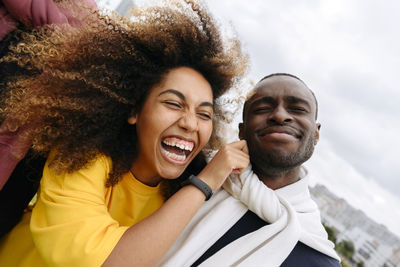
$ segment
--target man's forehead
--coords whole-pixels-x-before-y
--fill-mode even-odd
[[[312,91],[300,80],[296,78],[290,76],[284,75],[278,75],[269,77],[257,83],[253,90],[250,91],[246,98],[243,113],[243,120],[244,120],[249,109],[255,101],[258,102],[257,100],[267,97],[284,97],[288,98],[293,97],[301,99],[309,103],[315,113],[315,118],[317,117],[318,109],[317,105],[317,101]]]
[[[283,96],[281,97],[291,96],[298,97],[308,101],[313,102],[313,96],[311,92],[305,84],[301,81],[297,79],[287,76],[275,76],[267,79],[263,80],[256,85],[250,97],[248,98],[249,104],[258,98],[269,96],[275,97]]]

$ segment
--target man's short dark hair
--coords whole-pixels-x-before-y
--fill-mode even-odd
[[[257,83],[258,84],[263,81],[269,78],[276,76],[284,76],[291,77],[298,80],[303,83],[306,87],[311,93],[314,99],[316,107],[315,116],[315,120],[317,120],[318,112],[318,103],[316,97],[314,93],[305,83],[305,82],[298,77],[292,74],[286,73],[274,73],[266,76],[259,80]],[[251,97],[248,97],[245,102],[244,104],[243,113],[243,122],[244,122],[247,109],[247,105],[248,101]],[[254,90],[254,89],[247,95],[252,95]]]

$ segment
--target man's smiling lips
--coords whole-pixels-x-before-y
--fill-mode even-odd
[[[301,133],[297,130],[292,127],[288,126],[269,126],[256,131],[256,132],[259,137],[264,138],[268,138],[273,139],[279,141],[289,141],[295,139],[297,139],[296,140],[301,138]]]

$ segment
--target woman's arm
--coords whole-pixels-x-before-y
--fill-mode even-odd
[[[156,265],[169,249],[192,218],[203,203],[205,199],[204,194],[194,186],[188,185],[181,189],[165,202],[161,208],[145,219],[135,225],[130,227],[124,234],[110,255],[102,266],[152,266]],[[249,162],[246,143],[245,141],[238,141],[225,146],[220,150],[198,176],[214,190],[218,189],[222,184],[226,178],[232,171],[239,172],[243,171],[247,166]]]

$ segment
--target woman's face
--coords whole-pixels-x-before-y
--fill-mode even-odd
[[[154,186],[160,182],[161,178],[174,179],[180,176],[193,158],[198,154],[208,141],[212,133],[213,101],[213,96],[210,84],[200,73],[193,69],[186,67],[180,67],[171,70],[166,74],[162,82],[154,86],[147,97],[139,114],[132,116],[127,120],[131,124],[136,124],[139,148],[138,155],[133,164],[132,171],[136,178],[146,184]]]

